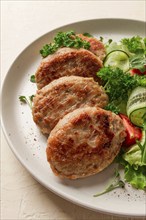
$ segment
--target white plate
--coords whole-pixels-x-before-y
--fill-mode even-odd
[[[31,111],[27,105],[21,105],[18,98],[21,95],[30,95],[35,94],[36,89],[36,85],[29,81],[30,76],[34,74],[40,62],[41,58],[39,51],[42,46],[50,41],[55,34],[59,31],[74,30],[78,33],[88,32],[95,36],[99,37],[102,36],[107,39],[111,38],[117,41],[124,37],[130,37],[136,35],[145,36],[145,22],[119,19],[101,19],[99,20],[92,20],[79,22],[61,27],[50,32],[41,37],[29,45],[17,58],[8,72],[4,81],[2,91],[2,123],[4,132],[7,140],[13,152],[19,160],[26,168],[42,185],[64,198],[72,202],[90,209],[111,214],[131,216],[145,216],[145,195],[143,191],[134,190],[128,185],[126,185],[126,189],[117,189],[105,195],[95,198],[93,196],[94,194],[103,190],[109,183],[113,177],[114,165],[112,165],[99,174],[80,180],[61,180],[53,175],[48,163],[47,163],[45,151],[46,145],[46,139],[39,131],[32,119]]]

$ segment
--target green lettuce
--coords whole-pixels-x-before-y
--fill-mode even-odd
[[[127,182],[131,184],[134,188],[145,190],[146,190],[146,166],[140,166],[136,168],[138,169],[134,169],[134,167],[127,163],[127,165],[125,167],[125,178]]]
[[[124,176],[125,180],[129,183],[135,188],[139,189],[146,190],[146,126],[145,122],[144,124],[143,137],[140,143],[138,143],[134,145],[126,152],[121,152],[121,153],[117,159],[117,163],[118,162],[124,166]]]
[[[128,152],[124,154],[121,152],[121,153],[118,157],[116,161],[122,165],[124,166],[124,179],[129,183],[135,188],[139,189],[146,190],[146,165],[142,165],[142,163],[140,161],[140,152],[139,150],[137,151],[133,149],[133,156],[132,153],[129,154]],[[130,151],[130,152],[132,152],[131,148]],[[128,156],[126,155],[125,154],[128,154]],[[135,156],[135,160],[134,158]]]
[[[123,155],[123,159],[128,162],[132,167],[133,164],[134,169],[137,170],[139,165],[140,166],[146,165],[146,162],[141,160],[142,158],[142,153],[140,148],[136,143],[129,151],[124,154]]]

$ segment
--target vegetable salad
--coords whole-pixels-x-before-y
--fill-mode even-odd
[[[126,129],[127,136],[125,141],[123,144],[122,149],[116,160],[120,164],[124,167],[124,179],[134,187],[138,189],[146,190],[146,38],[144,39],[139,36],[135,36],[131,38],[123,38],[120,42],[116,43],[111,40],[107,43],[105,43],[107,54],[104,60],[104,66],[96,75],[102,79],[105,90],[109,97],[109,103],[105,109],[114,112],[120,116]]]

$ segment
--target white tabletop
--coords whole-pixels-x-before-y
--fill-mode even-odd
[[[84,20],[96,18],[127,18],[141,20],[145,21],[145,13],[146,1],[140,0],[126,0],[120,1],[118,0],[96,1],[23,1],[2,1],[1,15],[2,21],[2,46],[1,51],[2,55],[1,64],[1,78],[3,79],[11,64],[19,53],[29,44],[35,39],[52,29],[62,25],[80,20]],[[1,195],[2,199],[1,210],[1,220],[24,219],[38,219],[42,220],[46,219],[53,220],[71,220],[76,219],[83,220],[87,219],[92,220],[96,219],[105,220],[123,219],[123,217],[108,216],[102,213],[97,213],[77,206],[59,197],[43,187],[35,180],[32,177],[23,167],[11,152],[2,133],[1,134],[1,175],[2,179],[1,184]],[[126,219],[132,219],[127,217]]]

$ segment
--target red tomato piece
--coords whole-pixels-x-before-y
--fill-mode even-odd
[[[137,142],[135,141],[137,140],[141,140],[142,136],[142,130],[139,128],[133,125],[127,116],[122,114],[119,114],[119,115],[121,118],[125,127],[127,135],[123,144],[123,146],[128,147],[129,147]]]
[[[142,72],[138,69],[134,69],[136,68],[130,70],[131,75],[136,75],[134,74],[141,75],[146,75],[146,70],[144,72]],[[145,70],[146,68],[146,67],[145,65]]]

